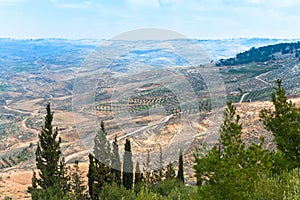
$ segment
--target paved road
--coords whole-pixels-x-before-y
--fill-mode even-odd
[[[240,100],[240,103],[243,102],[244,99],[246,95],[250,94],[248,93],[244,93],[246,94],[243,94]]]
[[[140,132],[148,128],[150,128],[158,125],[163,124],[170,120],[170,118],[174,115],[172,114],[170,115],[165,117],[164,120],[161,121],[156,124],[142,127],[132,132],[128,133],[123,136],[117,138],[118,141],[123,139],[127,137]]]

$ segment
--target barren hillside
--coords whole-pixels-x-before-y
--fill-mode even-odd
[[[14,199],[30,199],[29,195],[26,191],[28,186],[31,184],[32,170],[34,166],[34,159],[24,162],[22,162],[16,166],[2,170],[0,174],[1,179],[0,184],[0,188],[1,200],[6,196],[10,196]],[[258,112],[264,108],[271,108],[272,106],[271,102],[265,102],[260,102],[238,103],[236,104],[238,112],[241,116],[241,120],[243,124],[243,132],[244,130],[243,138],[246,143],[257,142],[259,141],[259,137],[263,135],[266,139],[266,147],[272,149],[275,147],[272,141],[272,134],[264,129],[262,124],[259,120]],[[65,133],[69,140],[63,140],[66,141],[62,144],[64,151],[64,155],[66,155],[67,160],[73,160],[77,159],[81,160],[80,167],[82,171],[87,172],[87,167],[88,165],[86,157],[88,150],[81,146],[75,131],[69,133]],[[192,168],[193,162],[193,149],[197,148],[197,143],[198,145],[202,137],[199,137],[192,143],[193,145],[189,151],[186,151],[184,158],[186,160],[185,165],[185,177],[191,182],[193,182],[193,172]],[[57,113],[56,123],[63,127],[63,124],[70,125],[73,123],[71,119],[70,113]],[[296,105],[300,106],[300,98],[293,98],[292,101],[296,103]],[[70,142],[70,140],[74,140],[76,142]],[[205,125],[209,127],[209,123]],[[174,164],[176,167],[176,160]]]

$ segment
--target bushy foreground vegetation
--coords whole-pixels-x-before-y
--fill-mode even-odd
[[[45,118],[45,123],[39,136],[39,141],[36,153],[37,168],[39,176],[34,173],[31,186],[28,190],[33,199],[64,199],[76,199],[80,200],[89,199],[95,200],[100,199],[114,200],[121,199],[155,200],[166,199],[184,199],[188,200],[215,199],[300,199],[300,110],[291,102],[287,100],[285,92],[281,85],[281,81],[278,80],[276,90],[272,97],[274,108],[269,110],[265,109],[260,112],[260,117],[266,128],[274,134],[277,150],[272,152],[263,147],[264,139],[258,144],[252,144],[247,147],[241,138],[242,132],[242,125],[240,121],[240,116],[236,114],[236,109],[232,103],[228,102],[224,115],[224,121],[220,129],[220,140],[210,151],[204,144],[194,153],[195,161],[194,168],[198,186],[188,186],[184,184],[182,150],[179,150],[179,162],[177,174],[171,162],[164,170],[162,166],[162,155],[160,162],[160,168],[156,170],[151,170],[149,155],[142,171],[139,163],[133,164],[130,140],[126,140],[123,167],[121,164],[117,139],[111,144],[106,138],[107,134],[103,122],[95,138],[94,152],[89,157],[88,183],[83,182],[82,172],[79,171],[77,161],[72,168],[66,166],[60,151],[60,141],[57,130],[52,127],[53,114],[50,109],[50,105],[47,106],[47,114]]]

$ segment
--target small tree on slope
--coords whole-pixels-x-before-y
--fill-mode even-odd
[[[184,176],[183,163],[183,159],[182,150],[180,147],[179,157],[179,161],[178,170],[177,179],[183,183],[184,183]]]
[[[133,163],[132,158],[131,147],[130,140],[128,139],[126,139],[125,148],[124,156],[123,169],[123,183],[124,187],[128,189],[132,189],[133,181]]]

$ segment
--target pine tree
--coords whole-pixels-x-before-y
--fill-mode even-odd
[[[47,112],[45,119],[45,123],[39,136],[39,141],[37,147],[36,154],[37,168],[39,172],[40,179],[38,179],[38,185],[45,189],[59,183],[59,164],[61,153],[60,148],[61,138],[59,137],[57,141],[58,133],[58,129],[53,130],[52,124],[53,118],[53,114],[50,108],[50,104],[47,104],[46,108]]]
[[[227,108],[224,113],[224,122],[221,126],[220,133],[220,142],[217,147],[213,152],[211,160],[218,158],[218,162],[214,161],[210,164],[216,166],[213,166],[213,170],[216,170],[215,175],[211,178],[210,183],[214,185],[216,189],[220,191],[217,195],[223,196],[227,198],[241,198],[242,192],[249,190],[251,190],[252,180],[256,177],[251,177],[247,174],[250,172],[248,169],[253,170],[259,170],[257,169],[249,169],[252,168],[248,163],[247,160],[251,160],[251,158],[247,156],[246,152],[245,143],[241,140],[242,132],[242,125],[240,122],[240,116],[236,114],[236,107],[232,106],[232,102],[227,102]]]
[[[101,123],[99,132],[96,135],[94,139],[94,152],[93,150],[94,156],[95,158],[105,165],[109,165],[111,160],[111,150],[109,141],[107,139],[107,133],[104,124],[103,120]]]
[[[59,183],[60,187],[62,190],[64,194],[66,194],[71,191],[71,183],[70,185],[71,178],[69,174],[70,168],[66,166],[64,158],[62,158],[62,160],[60,162],[59,179]]]
[[[65,166],[64,159],[61,159],[61,154],[60,147],[61,139],[58,135],[58,128],[54,129],[52,125],[53,117],[53,112],[51,112],[50,103],[48,103],[46,107],[47,115],[46,113],[45,119],[44,126],[42,126],[42,130],[38,137],[40,138],[37,145],[36,156],[37,167],[39,174],[40,179],[35,176],[37,185],[33,187],[37,188],[40,187],[39,192],[47,191],[51,191],[53,187],[54,188],[61,190],[62,193],[66,193],[69,192],[67,185],[64,179],[67,174],[65,174]]]
[[[170,162],[167,166],[166,171],[166,175],[165,173],[166,179],[170,180],[168,179],[174,179],[176,175],[175,171],[173,167],[173,164],[171,163]]]
[[[125,148],[124,158],[123,167],[123,183],[124,187],[128,189],[132,189],[133,181],[133,167],[132,156],[130,140],[128,139],[126,139]]]
[[[197,157],[202,153],[195,154],[195,164],[194,168],[196,172],[197,182],[200,188],[205,187],[201,185],[209,185],[204,192],[204,198],[223,199],[245,199],[253,189],[254,182],[260,178],[263,175],[267,174],[271,168],[271,159],[270,152],[262,148],[263,138],[259,144],[253,144],[247,148],[241,138],[242,132],[242,124],[239,123],[240,116],[236,114],[236,109],[231,102],[227,102],[227,108],[224,113],[224,122],[221,127],[220,134],[221,134],[219,144],[215,145],[204,157]]]
[[[102,189],[105,183],[111,183],[113,179],[109,165],[111,164],[111,153],[110,144],[108,140],[107,139],[107,133],[104,126],[104,122],[101,122],[100,130],[99,130],[94,139],[94,156],[90,154],[89,157],[89,162],[90,160],[89,166],[88,179],[89,193],[91,198],[94,199],[99,199],[98,195]]]
[[[117,142],[117,136],[115,136],[115,139],[113,143],[112,162],[111,160],[111,163],[112,173],[114,177],[113,177],[115,182],[118,184],[122,183],[121,182],[121,165],[119,153],[119,150]]]
[[[260,112],[260,117],[264,124],[266,128],[272,132],[274,136],[277,148],[280,152],[278,154],[282,154],[281,159],[283,159],[280,164],[282,169],[280,170],[288,169],[292,169],[300,166],[300,108],[297,108],[292,102],[287,100],[286,92],[282,86],[281,80],[276,81],[275,93],[272,94],[272,102],[276,110],[265,109]]]
[[[32,181],[32,185],[29,187],[28,188],[27,192],[31,194],[32,200],[38,200],[38,195],[37,197],[38,193],[38,184],[37,180],[36,173],[37,172],[33,171]]]
[[[86,187],[82,177],[83,171],[82,173],[79,169],[79,165],[78,160],[76,160],[72,169],[71,174],[71,188],[74,195],[74,199],[79,200],[83,200],[88,199],[86,193]]]
[[[183,159],[182,150],[180,147],[179,157],[179,161],[178,170],[177,179],[182,182],[184,183],[184,179],[183,168]]]

